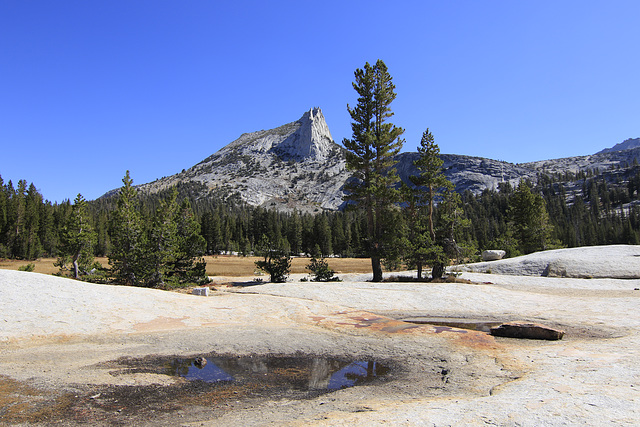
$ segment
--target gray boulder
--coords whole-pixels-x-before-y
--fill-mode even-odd
[[[506,254],[507,253],[503,250],[487,250],[483,251],[481,256],[483,261],[493,261],[502,259]]]

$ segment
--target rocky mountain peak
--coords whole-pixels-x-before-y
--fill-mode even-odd
[[[307,159],[312,159],[318,161],[324,161],[333,149],[333,140],[327,124],[320,108],[316,107],[304,113],[302,117],[296,122],[297,128],[281,142],[272,147],[272,151],[285,160],[292,160],[301,161]]]

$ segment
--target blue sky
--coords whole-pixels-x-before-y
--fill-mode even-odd
[[[335,141],[351,136],[347,103],[355,105],[356,95],[351,85],[355,69],[381,58],[387,65],[396,85],[393,123],[406,129],[404,151],[414,151],[428,126],[443,153],[476,155],[515,163],[593,153],[640,134],[640,41],[638,1],[499,1],[305,1],[91,0],[0,0],[0,174],[5,181],[24,179],[35,184],[47,200],[61,201],[81,193],[89,200],[119,186],[127,168],[138,185],[179,172],[206,158],[244,133],[271,128],[296,120],[310,107],[321,106]]]

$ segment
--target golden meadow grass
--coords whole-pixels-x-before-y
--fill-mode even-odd
[[[250,276],[255,275],[257,270],[254,262],[262,258],[256,257],[222,256],[206,256],[205,259],[207,263],[206,271],[209,276],[229,276],[233,277]],[[327,260],[329,267],[338,273],[367,273],[371,271],[371,264],[370,259],[364,258],[328,258]],[[0,259],[0,269],[16,270],[31,263],[35,265],[35,272],[46,274],[55,274],[59,268],[54,266],[56,258],[42,258],[34,261]],[[310,258],[292,258],[291,274],[302,273],[310,273],[306,268],[310,261]],[[107,257],[97,257],[95,260],[105,267],[109,266]]]

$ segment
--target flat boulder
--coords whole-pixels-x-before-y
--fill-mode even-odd
[[[502,337],[525,339],[552,340],[559,340],[563,338],[565,332],[561,330],[535,323],[515,322],[509,322],[490,329],[491,335]]]

